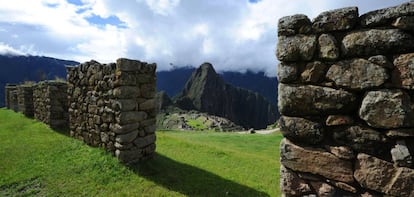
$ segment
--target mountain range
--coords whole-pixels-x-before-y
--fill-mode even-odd
[[[58,78],[66,79],[66,65],[78,65],[79,62],[68,60],[63,60],[50,57],[36,56],[22,56],[0,55],[0,63],[2,71],[0,74],[0,107],[4,106],[4,86],[8,83],[21,83],[25,81],[31,81],[52,80]],[[277,97],[277,85],[278,83],[276,77],[268,77],[262,72],[257,73],[250,71],[245,73],[233,72],[225,72],[219,73],[225,83],[230,84],[237,87],[255,92],[263,96],[276,107]],[[186,83],[197,68],[191,67],[178,67],[168,71],[157,71],[157,91],[164,91],[171,97],[176,97],[184,88]]]

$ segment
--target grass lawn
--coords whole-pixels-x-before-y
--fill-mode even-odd
[[[183,132],[157,131],[157,155],[153,160],[145,161],[137,165],[127,167],[121,164],[113,157],[102,149],[90,147],[61,133],[52,130],[42,123],[26,118],[22,115],[5,109],[0,109],[0,196],[280,196],[279,189],[279,155],[278,144],[282,138],[280,134],[264,135],[257,135],[205,132]]]

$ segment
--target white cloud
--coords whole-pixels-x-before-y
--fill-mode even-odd
[[[311,20],[323,11],[355,5],[360,7],[360,14],[372,10],[399,4],[406,1],[400,0],[340,0],[336,1],[326,0],[296,0],[292,1],[272,0],[262,0],[252,4],[248,1],[232,0],[185,1],[175,0],[125,0],[121,1],[105,0],[82,0],[84,5],[69,4],[64,0],[15,0],[11,1],[3,1],[0,7],[0,41],[3,51],[10,51],[50,56],[81,61],[93,59],[103,62],[113,62],[119,57],[126,57],[151,62],[157,62],[159,69],[170,69],[170,63],[177,65],[192,65],[197,66],[206,61],[212,62],[218,71],[229,70],[243,71],[247,69],[256,70],[263,70],[271,75],[275,75],[277,61],[274,54],[277,38],[277,22],[280,17],[300,13],[308,15]],[[103,18],[115,16],[125,23],[125,28],[107,24],[100,25],[92,24],[86,19],[91,16],[99,16]]]
[[[3,55],[21,56],[26,56],[27,54],[22,51],[15,49],[12,47],[6,44],[0,42],[0,54]]]

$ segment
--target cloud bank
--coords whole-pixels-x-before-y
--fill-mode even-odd
[[[274,54],[277,40],[277,22],[280,17],[299,13],[306,14],[311,20],[323,11],[350,6],[358,6],[361,14],[371,10],[392,6],[405,2],[401,0],[340,0],[336,1],[328,0],[297,0],[293,1],[273,0],[214,0],[204,1],[182,0],[124,0],[120,1],[106,0],[15,0],[4,1],[0,7],[0,53],[20,55],[28,54],[49,56],[83,62],[93,59],[103,62],[113,62],[119,57],[126,57],[151,62],[156,62],[159,70],[167,70],[174,66],[199,65],[206,61],[211,62],[218,71],[244,71],[248,69],[256,71],[264,71],[273,77],[276,72],[276,66],[278,62]]]

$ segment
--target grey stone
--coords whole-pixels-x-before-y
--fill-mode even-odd
[[[414,31],[414,16],[401,16],[403,17],[398,17],[392,24],[392,26],[396,27],[400,29],[411,31]]]
[[[280,184],[281,192],[288,196],[300,196],[308,193],[312,191],[310,187],[303,179],[299,178],[297,174],[293,171],[289,169],[288,169],[282,165],[280,165]]]
[[[340,128],[333,129],[333,137],[335,142],[341,145],[345,146],[349,146],[353,149],[358,152],[362,152],[372,154],[381,154],[385,155],[388,147],[386,145],[387,141],[385,137],[379,132],[368,127],[356,125],[355,126],[351,126]]]
[[[278,24],[278,35],[281,36],[286,36],[298,34],[305,34],[310,33],[311,29],[311,25],[312,25],[310,20],[306,15],[300,14],[296,14],[298,15],[287,16],[280,18]]]
[[[342,90],[337,90],[332,88],[309,85],[305,85],[301,86],[297,85],[292,85],[284,84],[280,83],[278,90],[278,104],[279,110],[282,115],[291,116],[321,115],[326,114],[346,114],[356,110],[356,99],[355,95],[349,92]]]
[[[322,182],[311,182],[311,185],[314,190],[315,190],[318,195],[318,197],[334,197],[336,192],[336,188],[326,183]]]
[[[319,47],[319,57],[326,60],[335,60],[340,57],[340,52],[338,47],[337,44],[335,37],[329,34],[321,34],[318,39]]]
[[[414,129],[412,128],[410,129],[395,129],[389,130],[386,132],[386,136],[390,138],[401,138],[414,137]]]
[[[331,153],[339,158],[344,159],[351,160],[355,158],[355,155],[352,149],[348,147],[344,146],[327,146],[327,148]]]
[[[117,134],[116,137],[116,142],[117,142],[121,144],[126,144],[130,143],[135,140],[137,136],[139,131],[138,130],[134,130],[130,132],[125,134]]]
[[[156,105],[156,101],[155,98],[153,99],[149,99],[139,105],[139,110],[146,110],[155,109]]]
[[[120,86],[122,87],[118,87],[113,90],[113,93],[116,98],[123,99],[131,99],[139,97],[141,93],[140,88],[139,88],[135,86]]]
[[[401,167],[411,167],[413,163],[413,159],[407,146],[404,140],[398,140],[396,144],[391,150],[392,159],[395,165]]]
[[[276,52],[276,55],[279,60],[288,62],[293,61],[299,61],[301,60],[308,61],[312,59],[315,53],[316,48],[317,44],[316,37],[315,35],[303,35],[299,34],[299,35],[292,36],[286,37],[288,36],[279,36],[278,39],[278,44]]]
[[[119,117],[116,117],[117,122],[121,125],[131,124],[133,123],[137,123],[141,121],[146,119],[148,117],[147,113],[139,111],[131,111],[129,112],[124,112],[119,115]]]
[[[137,105],[135,100],[133,99],[118,99],[116,100],[111,100],[112,106],[112,107],[114,110],[118,110],[122,112],[127,111],[132,111],[136,110]]]
[[[156,125],[150,125],[152,126],[148,126],[144,128],[146,134],[151,134],[155,132],[156,130]]]
[[[343,38],[342,43],[342,51],[345,56],[370,56],[382,54],[390,54],[403,53],[410,50],[414,49],[414,38],[409,34],[401,30],[397,29],[370,29],[368,30],[362,30],[349,33]]]
[[[384,90],[372,91],[368,92],[364,98],[361,105],[359,112],[360,118],[366,121],[368,125],[377,128],[383,128],[388,129],[392,128],[407,127],[414,126],[414,113],[411,107],[410,96],[409,98],[408,94],[400,90],[396,90],[382,89]]]
[[[134,123],[130,124],[121,125],[117,124],[111,124],[111,126],[110,127],[113,132],[117,134],[122,134],[127,133],[134,130],[138,129],[140,125],[139,123]]]
[[[144,137],[139,137],[135,139],[137,140],[134,140],[134,143],[137,147],[142,148],[154,143],[155,143],[156,139],[156,138],[155,134],[150,134],[152,135],[148,135]]]
[[[280,63],[278,66],[277,73],[277,77],[279,82],[285,83],[294,82],[296,79],[297,81],[298,75],[299,65],[296,63]]]
[[[356,90],[362,90],[381,86],[389,77],[387,73],[387,70],[382,67],[372,63],[364,59],[354,59],[341,61],[336,63],[331,66],[327,72],[326,77],[331,80],[334,81],[336,85],[349,89]]]
[[[359,14],[358,13],[358,8],[356,7],[349,7],[345,8],[337,9],[334,10],[323,12],[316,17],[313,21],[313,25],[312,26],[314,31],[319,32],[326,32],[344,30],[352,29],[358,21]]]
[[[370,62],[383,67],[386,68],[393,69],[394,67],[394,65],[387,59],[388,58],[382,55],[375,55],[377,56],[373,56],[368,59],[369,62],[370,60]]]
[[[288,168],[297,171],[310,173],[320,175],[324,177],[342,182],[349,183],[354,183],[353,174],[352,163],[349,161],[343,160],[336,157],[330,153],[319,150],[309,149],[304,148],[296,145],[284,138],[280,144],[281,158],[281,163]],[[333,169],[332,166],[336,166]]]
[[[365,14],[361,15],[360,19],[362,27],[372,27],[384,25],[388,25],[394,19],[401,16],[414,15],[414,4],[413,2],[409,2],[393,7],[391,7],[377,10],[369,12]]]
[[[414,53],[407,53],[409,54],[404,54],[397,56],[394,60],[394,64],[395,68],[392,74],[392,82],[395,86],[407,89],[414,89]]]
[[[410,197],[414,196],[414,170],[409,168],[401,167],[395,168],[392,163],[388,162],[366,154],[361,153],[356,157],[358,158],[355,164],[355,169],[354,176],[358,183],[363,187],[390,195],[397,196],[405,196]]]
[[[285,137],[294,142],[301,143],[312,144],[316,144],[322,141],[324,136],[324,129],[322,124],[308,120],[303,118],[282,116],[279,120],[280,128],[281,131],[284,136]]]
[[[116,62],[117,68],[120,71],[137,71],[141,69],[142,65],[142,63],[140,61],[127,59],[123,58],[118,58]]]
[[[352,117],[344,115],[329,115],[326,120],[325,124],[328,126],[333,126],[346,125],[350,125],[354,123],[354,121]]]
[[[311,62],[307,64],[304,70],[301,74],[301,80],[305,82],[307,82],[316,83],[321,81],[324,79],[327,67],[325,64],[319,61],[314,61],[316,62]]]
[[[141,150],[120,150],[118,148],[115,152],[115,156],[122,162],[127,163],[133,163],[137,162],[141,159],[143,155]]]

